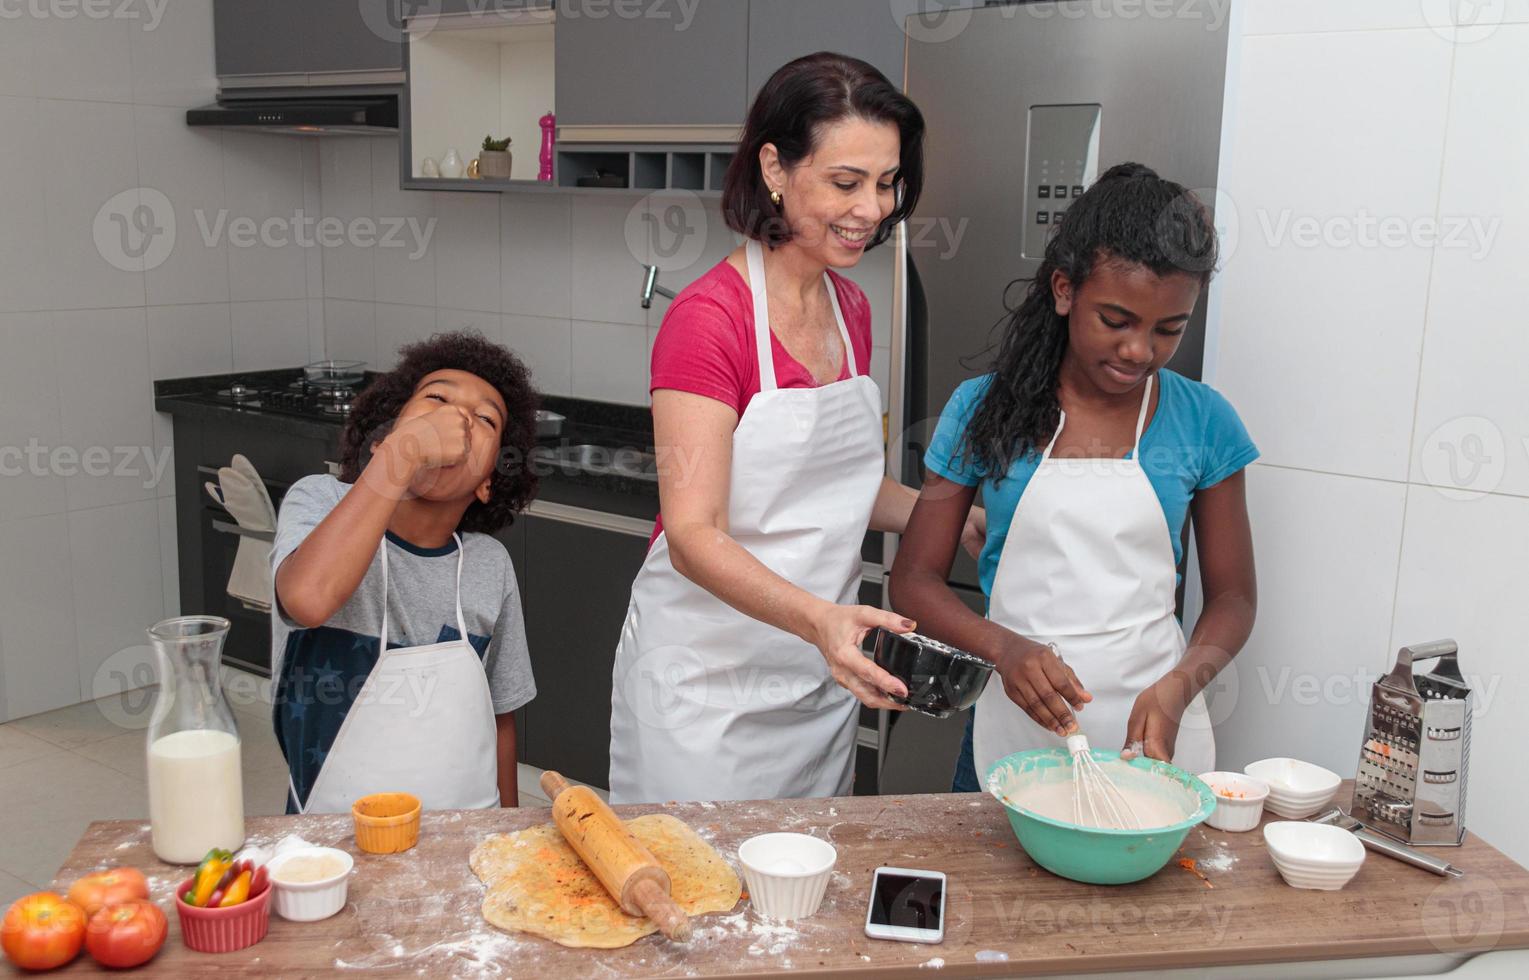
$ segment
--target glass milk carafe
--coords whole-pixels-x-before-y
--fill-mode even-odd
[[[160,686],[147,737],[149,803],[153,850],[162,861],[173,864],[196,864],[213,848],[238,851],[245,839],[242,791],[240,739],[234,716],[223,694],[220,678],[221,652],[231,624],[220,617],[192,616],[164,620],[148,630],[155,653]]]

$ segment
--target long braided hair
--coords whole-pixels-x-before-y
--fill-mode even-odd
[[[1208,209],[1189,191],[1139,163],[1123,163],[1111,168],[1067,209],[1020,304],[1006,316],[992,365],[993,378],[968,426],[959,453],[1000,481],[1014,461],[1041,450],[1059,424],[1058,372],[1069,344],[1068,317],[1057,315],[1052,286],[1053,273],[1061,270],[1077,291],[1101,262],[1115,261],[1144,266],[1160,277],[1172,274],[1196,275],[1204,288],[1219,259],[1217,235]]]

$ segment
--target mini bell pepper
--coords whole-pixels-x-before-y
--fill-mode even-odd
[[[195,875],[193,888],[184,896],[187,904],[199,907],[206,907],[208,900],[217,888],[222,878],[232,863],[232,854],[227,850],[212,849],[204,858]]]
[[[243,902],[248,898],[252,881],[252,872],[244,869],[225,891],[216,907],[222,908],[234,906]]]

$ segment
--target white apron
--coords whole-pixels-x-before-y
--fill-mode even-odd
[[[464,549],[460,537],[454,535],[457,547],[456,620],[459,640],[414,647],[387,649],[388,542],[385,537],[380,547],[383,585],[383,613],[379,644],[379,657],[344,720],[301,813],[348,813],[355,799],[378,792],[406,792],[418,797],[425,810],[484,808],[500,806],[496,764],[497,734],[491,696],[482,660],[470,644],[460,601],[460,583]]]
[[[823,655],[811,643],[738,612],[676,571],[665,534],[658,535],[636,579],[613,670],[610,785],[612,803],[816,797],[847,794],[853,771],[858,701],[833,680]],[[852,377],[817,388],[777,389],[772,356],[762,248],[752,240],[747,245],[761,391],[749,402],[733,434],[728,519],[729,535],[774,573],[823,599],[841,604],[858,602],[862,545],[884,472],[880,398],[875,382],[854,372],[854,353],[831,278],[824,276]]]
[[[1094,748],[1115,750],[1124,747],[1129,716],[1138,694],[1174,667],[1186,652],[1186,639],[1175,615],[1176,567],[1169,529],[1159,501],[1138,459],[1154,378],[1146,383],[1132,453],[1125,459],[1053,459],[1051,453],[1066,421],[1065,413],[1017,505],[992,586],[988,618],[1041,644],[1050,642],[1094,697],[1075,717]],[[975,709],[974,754],[979,780],[995,761],[1020,750],[1063,746],[1065,741],[1035,722],[1007,696],[1001,683],[988,684]],[[1173,763],[1193,774],[1214,770],[1214,738],[1202,697],[1196,697],[1183,716]]]

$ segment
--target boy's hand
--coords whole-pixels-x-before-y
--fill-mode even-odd
[[[1005,694],[1037,723],[1060,736],[1071,734],[1077,727],[1072,709],[1079,709],[1092,698],[1074,672],[1050,646],[1040,644],[1016,635],[1013,644],[996,659],[996,669],[1004,684]]]
[[[400,423],[383,441],[384,446],[392,448],[400,459],[415,470],[428,470],[457,465],[467,460],[471,445],[472,417],[465,408],[447,405]]]

